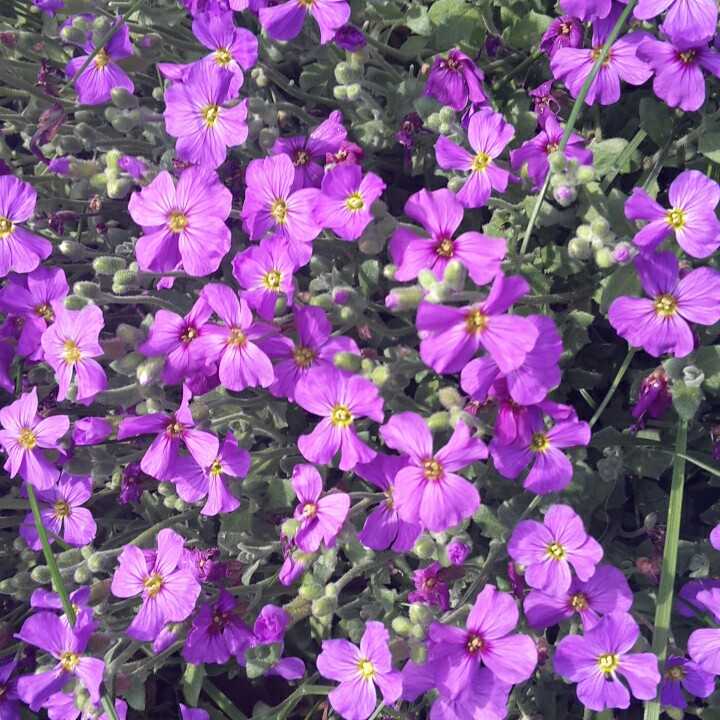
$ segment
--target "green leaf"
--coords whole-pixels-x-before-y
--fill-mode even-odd
[[[461,41],[470,36],[481,19],[480,13],[477,8],[463,0],[438,0],[433,3],[428,12],[428,18],[435,32],[435,47],[441,51],[456,46]]]
[[[123,693],[123,697],[131,708],[141,712],[145,710],[146,699],[145,686],[146,686],[147,678],[139,678],[134,680],[130,688],[127,692]]]
[[[380,265],[379,260],[371,259],[363,262],[360,267],[358,274],[358,280],[361,288],[367,297],[369,296],[377,289],[380,276]]]
[[[702,134],[701,133],[698,144],[698,151],[707,158],[716,163],[720,163],[720,132],[706,132]]]
[[[195,707],[198,702],[201,689],[206,674],[204,665],[199,665],[187,664],[182,679],[182,687],[183,693],[188,705]]]
[[[620,138],[613,138],[593,143],[589,145],[589,149],[593,152],[595,170],[598,177],[602,177],[610,171],[618,160],[623,151],[628,144],[627,140]],[[627,173],[639,168],[641,155],[636,150],[619,168],[619,173]]]
[[[262,676],[277,663],[281,656],[281,649],[282,647],[280,643],[275,643],[271,644],[265,644],[250,648],[245,653],[246,663],[246,671],[248,679],[254,679]]]
[[[599,303],[602,314],[606,314],[611,303],[620,296],[636,296],[640,295],[641,287],[635,267],[631,264],[618,267],[612,274],[601,283],[602,287],[596,297],[599,295]]]
[[[409,9],[405,16],[405,25],[416,35],[426,37],[430,35],[432,30],[430,23],[428,10],[423,5],[412,5]]]
[[[520,18],[512,28],[509,34],[508,39],[509,44],[515,48],[526,50],[530,50],[537,44],[539,36],[540,38],[551,24],[553,19],[547,15],[541,14],[532,10]]]
[[[702,347],[697,351],[694,364],[704,372],[705,379],[702,387],[712,394],[720,394],[720,346],[716,346]]]
[[[640,100],[639,106],[640,126],[657,145],[661,147],[669,140],[673,124],[673,120],[671,112],[666,104],[657,100],[653,97],[645,97]]]
[[[672,401],[675,409],[681,419],[687,421],[692,420],[696,414],[704,397],[700,387],[690,387],[682,380],[678,380],[671,388]]]

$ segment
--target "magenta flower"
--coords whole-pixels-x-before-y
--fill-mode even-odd
[[[361,377],[344,373],[334,368],[318,367],[307,373],[298,383],[295,389],[295,402],[308,412],[323,418],[312,432],[298,438],[298,448],[306,460],[323,465],[328,465],[340,449],[339,469],[350,470],[360,463],[367,463],[377,454],[358,437],[354,421],[366,416],[379,423],[384,420],[383,401],[379,394],[377,386]]]
[[[136,243],[136,256],[141,270],[159,273],[183,269],[192,276],[201,277],[215,272],[230,248],[230,232],[225,222],[230,213],[232,202],[232,193],[220,183],[216,173],[204,168],[190,168],[183,171],[175,187],[172,177],[167,171],[160,172],[152,182],[130,198],[128,209],[133,220],[141,226],[144,234]]]
[[[567,592],[558,595],[535,590],[531,591],[524,599],[523,608],[530,627],[534,630],[540,630],[554,625],[572,617],[576,612],[580,616],[585,630],[591,630],[597,623],[601,616],[614,612],[628,612],[632,606],[633,594],[623,573],[618,568],[608,565],[601,565],[596,568],[594,574],[585,582],[574,576]]]
[[[688,170],[675,177],[668,190],[669,209],[664,208],[640,188],[635,188],[625,204],[625,214],[628,220],[649,221],[634,237],[633,242],[644,251],[652,252],[669,236],[674,233],[678,245],[689,255],[699,258],[710,257],[720,246],[720,226],[714,210],[720,199],[720,185],[697,170]]]
[[[494,162],[515,134],[514,128],[503,120],[503,116],[489,108],[483,108],[474,113],[470,119],[467,131],[469,144],[474,151],[474,155],[442,135],[438,139],[436,145],[436,159],[441,168],[470,171],[470,176],[457,195],[458,200],[466,208],[482,207],[487,201],[493,189],[501,193],[505,192],[509,181],[512,176]]]
[[[354,468],[355,474],[383,491],[386,497],[375,510],[367,516],[363,529],[358,534],[358,538],[365,546],[375,550],[385,550],[392,546],[393,552],[406,552],[411,550],[422,531],[422,525],[418,522],[410,522],[400,519],[393,496],[395,489],[395,479],[399,471],[407,465],[407,461],[401,457],[384,455],[379,453],[369,463],[359,465]]]
[[[330,229],[342,239],[352,241],[358,239],[373,217],[371,210],[372,204],[380,197],[386,186],[379,176],[370,172],[363,175],[360,165],[341,165],[325,172],[321,185],[321,193],[313,210],[313,219],[318,225]]]
[[[319,191],[314,188],[299,189],[292,160],[285,153],[261,159],[252,160],[247,167],[245,179],[247,186],[241,214],[244,229],[253,241],[259,239],[271,231],[288,240],[291,260],[299,267],[306,265],[312,253],[312,242],[322,229],[312,218],[312,211],[317,201]]]
[[[192,31],[199,42],[214,52],[204,60],[210,65],[229,70],[242,78],[242,70],[247,70],[253,67],[257,61],[258,55],[258,41],[254,34],[245,28],[239,28],[234,25],[233,12],[206,12],[195,17],[192,26]]]
[[[54,668],[32,675],[25,675],[19,678],[17,688],[20,699],[35,713],[43,706],[51,695],[63,689],[71,678],[76,678],[87,691],[93,703],[100,703],[100,685],[102,681],[105,665],[104,661],[98,658],[88,657],[85,653],[90,637],[98,625],[94,621],[72,627],[60,617],[51,612],[39,612],[29,617],[15,637],[24,642],[45,651],[58,661]]]
[[[535,643],[530,636],[511,633],[518,623],[519,613],[513,597],[508,593],[501,592],[491,585],[485,585],[468,616],[466,629],[449,626],[434,622],[430,626],[429,634],[430,642],[428,662],[435,668],[435,682],[442,695],[456,697],[476,682],[478,672],[483,664],[501,681],[510,684],[525,681],[532,675],[537,663],[537,652]]]
[[[225,323],[225,327],[211,326],[197,342],[198,352],[212,362],[219,361],[219,375],[221,383],[230,390],[240,391],[248,387],[268,387],[274,380],[272,363],[266,354],[258,347],[257,340],[274,332],[271,326],[253,322],[252,314],[245,300],[239,298],[232,289],[224,285],[214,283],[204,286],[200,295],[221,319]]]
[[[429,72],[426,86],[423,95],[427,97],[433,97],[444,106],[448,106],[457,111],[463,110],[467,105],[469,101],[473,103],[481,103],[487,100],[487,96],[483,88],[484,75],[470,57],[456,49],[450,49],[446,58],[437,55],[433,65]]]
[[[715,0],[639,0],[633,12],[635,17],[642,20],[651,20],[668,10],[661,28],[664,34],[677,44],[685,43],[691,46],[703,44],[715,35],[718,18],[718,8]]]
[[[61,617],[64,621],[69,622],[64,614],[63,609],[62,602],[58,593],[41,588],[37,588],[32,594],[30,598],[30,606],[35,610],[55,610],[62,613]],[[68,595],[77,616],[77,625],[88,619],[92,620],[93,611],[88,604],[90,598],[91,590],[89,586],[84,586]]]
[[[336,30],[348,22],[351,12],[349,4],[344,0],[314,0],[310,3],[305,0],[290,0],[282,4],[270,7],[259,7],[259,22],[272,40],[289,41],[299,35],[308,11],[318,24],[320,32],[320,43],[325,44],[333,40]]]
[[[293,312],[297,327],[298,343],[284,337],[273,337],[263,341],[262,346],[271,358],[281,360],[274,366],[275,380],[268,390],[277,397],[287,397],[292,403],[297,383],[313,368],[335,369],[333,358],[339,351],[360,355],[360,351],[354,340],[345,336],[331,337],[332,326],[325,313],[319,306],[294,307]]]
[[[452,565],[462,566],[469,555],[470,547],[464,543],[454,540],[446,546],[446,553]]]
[[[637,50],[638,57],[646,62],[654,72],[653,87],[655,94],[672,108],[678,107],[685,111],[697,111],[705,101],[705,82],[703,70],[720,78],[720,55],[708,48],[705,44],[688,47],[683,35],[676,45],[651,38],[643,42]]]
[[[660,703],[664,706],[682,709],[686,708],[688,703],[683,692],[683,688],[691,697],[708,698],[715,690],[715,676],[705,671],[696,663],[685,658],[671,655],[667,660],[662,674]]]
[[[71,547],[84,547],[90,545],[96,536],[97,527],[91,512],[82,506],[92,496],[92,476],[74,476],[62,471],[57,485],[49,489],[38,491],[37,497],[41,507],[40,513],[44,527],[61,538]],[[38,553],[42,548],[32,514],[28,513],[19,531],[31,549]],[[53,538],[49,537],[50,544],[54,542]]]
[[[139,641],[153,641],[167,622],[182,622],[193,612],[201,587],[189,569],[178,569],[183,547],[183,538],[167,527],[157,534],[157,551],[143,551],[136,546],[125,545],[118,559],[119,566],[112,578],[111,591],[116,597],[127,598],[142,595],[142,607],[127,630],[127,636]]]
[[[318,160],[324,160],[327,154],[335,154],[340,148],[341,144],[346,138],[347,132],[342,124],[342,114],[336,110],[307,136],[297,136],[277,139],[272,149],[273,154],[284,154],[289,156],[295,169],[295,185],[298,189],[310,187],[319,188],[323,177],[324,171]]]
[[[146,452],[140,464],[141,469],[147,474],[159,480],[168,480],[173,477],[181,443],[184,443],[197,463],[203,468],[211,466],[218,455],[219,443],[216,437],[210,433],[194,429],[195,424],[189,409],[190,392],[184,386],[182,402],[178,410],[172,415],[165,413],[153,413],[149,415],[125,418],[120,424],[118,430],[118,440],[123,440],[143,434],[158,433]]]
[[[339,681],[340,685],[329,693],[328,698],[333,709],[346,720],[367,720],[374,711],[377,699],[374,684],[380,689],[384,704],[391,706],[401,697],[402,685],[400,673],[392,668],[392,659],[389,647],[389,635],[382,623],[375,621],[368,621],[359,648],[345,639],[323,640],[321,653],[317,657],[317,668],[321,675],[327,679]]]
[[[498,443],[496,437],[490,442],[490,451],[496,468],[502,476],[513,479],[517,477],[526,466],[533,464],[523,484],[525,488],[539,494],[562,490],[571,482],[573,472],[572,464],[562,451],[563,448],[585,446],[589,443],[591,432],[589,424],[572,419],[558,422],[549,431],[545,429],[541,414],[533,415],[529,422],[531,435],[522,434],[513,443],[506,445]]]
[[[577,683],[577,697],[588,709],[600,712],[607,708],[627,708],[630,704],[630,692],[620,680],[620,675],[626,680],[634,697],[641,700],[650,700],[655,698],[660,677],[657,667],[657,657],[651,653],[630,653],[640,634],[639,626],[628,613],[613,612],[600,619],[596,625],[582,636],[576,635],[567,636],[559,642],[554,658],[555,671],[566,679]]]
[[[240,501],[229,491],[224,477],[244,478],[249,470],[251,459],[247,451],[238,447],[237,440],[232,432],[228,431],[217,456],[210,466],[201,467],[193,457],[182,457],[178,459],[172,480],[176,485],[178,495],[187,503],[195,503],[207,498],[201,511],[202,515],[209,516],[231,512],[240,507]]]
[[[620,80],[636,85],[641,85],[651,77],[652,71],[648,65],[636,55],[638,46],[651,35],[643,31],[635,31],[616,39],[591,86],[585,100],[585,104],[592,105],[597,101],[602,105],[612,105],[620,99]],[[620,8],[593,24],[592,49],[573,48],[568,47],[557,50],[550,61],[554,78],[564,82],[573,98],[577,97],[617,19]]]
[[[506,240],[490,237],[474,231],[466,232],[454,239],[454,234],[462,222],[464,213],[463,207],[450,190],[442,189],[431,192],[424,189],[410,196],[404,207],[405,214],[422,225],[430,237],[426,238],[407,228],[401,228],[395,231],[390,240],[389,249],[393,261],[398,267],[394,275],[394,280],[403,281],[415,280],[422,269],[430,270],[441,279],[450,260],[458,260],[466,267],[471,278],[478,285],[484,285],[492,281],[499,271],[506,252]]]
[[[560,0],[559,3],[561,8],[567,15],[576,16],[583,22],[593,21],[606,18],[612,10],[612,0]]]
[[[408,465],[396,474],[393,498],[399,517],[407,522],[415,523],[419,521],[431,532],[441,532],[472,516],[480,506],[480,496],[474,485],[455,472],[479,460],[486,459],[488,455],[487,446],[478,438],[471,438],[469,428],[461,420],[457,425],[448,443],[439,452],[434,452],[432,436],[424,420],[414,412],[403,412],[392,416],[379,432],[386,446],[407,454],[409,460]]]
[[[588,581],[595,572],[596,566],[603,558],[603,550],[597,541],[585,532],[582,520],[568,505],[554,505],[547,511],[542,524],[533,520],[525,520],[517,524],[508,543],[508,553],[515,562],[525,566],[524,577],[529,586],[551,595],[561,595],[567,592],[572,582],[571,565],[580,581]]]
[[[206,360],[204,354],[198,351],[197,341],[210,327],[208,321],[213,309],[200,297],[188,314],[182,317],[170,311],[161,309],[156,312],[154,321],[148,332],[148,339],[138,347],[138,351],[149,357],[161,356],[165,359],[162,374],[163,384],[176,384],[191,376]]]
[[[182,720],[210,720],[210,714],[205,710],[201,709],[189,708],[181,703],[179,706]]]
[[[42,449],[62,450],[59,441],[69,428],[69,418],[65,415],[52,416],[42,419],[37,412],[38,407],[37,390],[34,386],[31,391],[22,395],[19,399],[7,406],[0,409],[0,422],[3,428],[0,432],[0,446],[9,455],[4,467],[12,479],[19,473],[22,478],[39,490],[47,490],[53,487],[59,476],[59,472],[43,453]]]
[[[9,272],[28,273],[36,269],[40,261],[46,259],[52,252],[52,243],[17,225],[28,220],[33,214],[37,199],[37,194],[30,184],[22,181],[11,175],[1,175],[0,180],[0,278],[5,277]]]
[[[669,387],[670,378],[661,366],[648,376],[643,378],[636,405],[632,409],[632,415],[638,421],[631,427],[631,432],[635,433],[646,426],[648,417],[655,419],[661,418],[673,402]]]
[[[511,165],[513,169],[519,170],[527,163],[527,174],[535,184],[533,191],[538,190],[543,184],[549,171],[549,155],[557,150],[564,133],[564,129],[553,114],[547,113],[545,117],[545,122],[539,134],[531,140],[527,141],[518,149],[510,152]],[[572,132],[570,138],[563,153],[567,158],[576,159],[579,165],[593,166],[593,153],[584,147],[586,141],[580,136]]]
[[[619,297],[609,306],[608,319],[619,335],[634,347],[640,347],[654,357],[658,357],[665,353],[670,353],[677,357],[685,357],[693,351],[695,342],[690,322],[711,326],[720,320],[720,305],[714,300],[720,296],[720,273],[708,267],[698,268],[679,279],[679,262],[671,252],[661,252],[653,255],[638,255],[634,262],[643,287],[652,298]]]
[[[187,161],[216,169],[226,159],[227,148],[244,144],[248,134],[246,121],[248,109],[247,99],[231,106],[226,105],[236,98],[239,86],[239,75],[210,63],[200,62],[193,64],[184,83],[175,83],[165,91],[166,108],[164,114],[166,131],[172,136],[177,138],[176,149],[178,156]]]
[[[98,105],[109,101],[111,97],[111,91],[115,88],[122,88],[130,93],[134,93],[134,86],[132,81],[124,71],[117,65],[116,61],[133,55],[133,49],[129,36],[129,27],[123,22],[111,39],[107,41],[87,67],[74,82],[79,104],[92,105]],[[90,42],[83,49],[88,53],[75,58],[69,61],[65,68],[65,74],[68,79],[72,78],[83,66],[94,48]],[[115,22],[120,23],[119,17]]]
[[[18,665],[16,661],[6,658],[0,664],[0,716],[5,720],[21,720],[19,697],[17,690],[18,678],[11,677]]]
[[[705,671],[714,675],[720,674],[720,629],[714,628],[701,628],[693,631],[688,640],[687,648],[691,659]],[[716,622],[720,615],[720,589],[713,580],[701,580],[700,583],[707,583],[707,589],[701,589],[696,593],[695,598],[686,598],[691,600],[691,604],[702,610],[707,610]],[[683,614],[689,616],[694,615],[691,608],[684,608]]]
[[[570,15],[563,15],[562,17],[556,18],[545,32],[541,41],[540,49],[552,57],[557,50],[566,47],[576,48],[581,47],[583,43],[584,29],[579,19]]]
[[[107,388],[107,378],[100,364],[92,358],[101,356],[105,353],[99,343],[99,334],[104,325],[104,319],[102,311],[98,305],[90,305],[79,311],[66,310],[61,301],[53,301],[52,308],[55,317],[54,321],[47,329],[41,338],[45,361],[55,370],[58,382],[58,401],[65,400],[74,372],[77,378],[76,401],[86,405],[91,404],[96,395]]]
[[[311,553],[318,550],[323,540],[327,548],[332,548],[335,542],[335,538],[345,521],[350,507],[350,496],[341,492],[332,493],[322,496],[322,479],[316,468],[310,465],[296,465],[293,471],[292,486],[300,502],[294,512],[294,518],[301,523],[295,537],[296,546],[304,552]]]
[[[296,268],[295,263],[290,259],[288,243],[284,238],[273,235],[263,239],[258,247],[252,247],[236,255],[232,263],[234,277],[244,289],[241,293],[242,298],[265,320],[272,320],[275,314],[275,308],[281,292],[286,296],[288,305],[292,305],[294,288],[293,283],[293,273]]]
[[[450,609],[450,599],[448,586],[444,580],[447,574],[444,568],[437,561],[424,568],[418,569],[413,572],[412,579],[416,589],[408,594],[408,603],[424,603],[430,606],[438,606],[444,613]]]
[[[531,288],[521,276],[506,276],[500,272],[495,279],[486,300],[467,307],[457,308],[434,304],[424,301],[418,307],[416,324],[421,336],[420,355],[423,362],[439,373],[455,373],[460,371],[480,348],[486,349],[502,372],[508,373],[521,367],[537,340],[539,330],[529,319],[515,315],[508,315],[506,311],[521,297],[528,293]]]

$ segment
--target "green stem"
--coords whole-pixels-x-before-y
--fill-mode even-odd
[[[636,352],[636,349],[630,348],[607,393],[593,415],[589,423],[592,428],[595,424],[602,414],[618,387],[628,369],[631,362]]]
[[[511,80],[519,75],[538,60],[543,54],[541,50],[537,50],[511,70],[492,86],[492,92],[495,92],[501,88]]]
[[[203,689],[207,694],[230,720],[248,720],[247,716],[243,713],[231,702],[229,698],[212,683],[207,678],[203,684]]]
[[[622,27],[636,5],[637,0],[630,0],[615,24],[581,89],[579,94],[572,107],[561,142],[558,147],[558,152],[563,152],[566,147],[579,116],[586,97],[606,58]],[[524,255],[527,249],[542,204],[550,184],[550,171],[548,175],[538,197],[525,232],[520,250],[520,255]]]
[[[673,599],[681,519],[685,472],[685,461],[684,456],[687,446],[687,422],[680,420],[677,429],[668,514],[662,569],[658,592],[654,625],[652,648],[662,668],[666,659]],[[645,704],[644,720],[658,720],[660,711],[660,694],[657,698]]]

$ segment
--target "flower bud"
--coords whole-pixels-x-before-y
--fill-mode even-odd
[[[329,311],[336,307],[331,297],[328,293],[314,296],[310,300],[310,305],[317,306],[322,308],[327,311]]]
[[[437,133],[439,129],[441,123],[443,122],[438,111],[430,114],[427,118],[425,122],[425,127],[434,132]]]
[[[263,150],[268,151],[274,144],[278,136],[278,129],[270,127],[265,127],[260,132],[258,140],[259,145]]]
[[[419,602],[414,602],[410,604],[409,611],[409,621],[415,626],[419,625],[425,627],[433,620],[433,611],[429,605]]]
[[[153,59],[160,55],[164,46],[162,35],[152,32],[145,35],[137,45],[141,57],[149,59]]]
[[[445,122],[441,122],[438,127],[438,134],[448,136],[452,131],[452,127],[451,123]]]
[[[140,286],[137,271],[129,269],[118,271],[114,274],[113,279],[112,291],[117,294],[124,294],[140,288]]]
[[[98,283],[87,281],[77,281],[73,287],[73,293],[80,297],[95,300],[100,299],[103,295],[102,289]]]
[[[394,264],[387,264],[382,268],[382,273],[385,278],[389,280],[393,280],[396,272],[397,272],[398,266]]]
[[[464,288],[467,277],[467,270],[464,264],[457,260],[453,259],[447,264],[443,278],[443,283],[447,284],[451,289],[458,292],[463,290]]]
[[[564,172],[567,167],[567,158],[562,152],[556,151],[548,154],[548,160],[551,172],[555,174],[560,174]]]
[[[339,62],[334,70],[334,75],[339,85],[348,85],[357,79],[357,75],[351,68],[347,62]]]
[[[79,296],[73,295],[69,295],[63,300],[63,304],[66,309],[71,310],[81,310],[86,307],[92,304],[90,300]]]
[[[325,596],[323,586],[317,583],[310,582],[306,584],[301,585],[298,591],[298,595],[303,598],[312,601],[316,600]]]
[[[356,373],[360,371],[362,362],[362,358],[357,354],[349,352],[339,352],[334,355],[333,361],[335,366],[341,369]]]
[[[143,388],[154,384],[160,380],[165,361],[165,356],[156,356],[147,359],[138,366],[136,370],[136,377],[139,383]]]
[[[428,658],[428,651],[427,646],[423,644],[419,644],[411,647],[410,655],[410,659],[414,664],[419,665],[423,665],[427,662]]]
[[[118,178],[108,179],[106,189],[108,197],[112,199],[121,199],[127,196],[132,191],[135,186],[134,180],[126,177],[127,178]]]
[[[125,88],[117,86],[110,91],[111,100],[115,106],[121,109],[125,109],[134,108],[139,106],[139,99]]]
[[[358,99],[362,92],[362,88],[360,84],[354,83],[346,86],[346,93],[348,101],[354,101]]]
[[[426,422],[431,432],[435,432],[448,429],[450,426],[450,413],[443,411],[435,412],[428,418]]]
[[[324,593],[325,597],[333,599],[338,599],[339,593],[336,583],[330,582],[325,586]]]
[[[370,379],[376,386],[381,387],[385,385],[390,378],[390,371],[386,365],[380,365],[375,367],[370,374]]]
[[[392,623],[392,627],[395,633],[402,636],[409,636],[412,630],[412,626],[409,620],[403,616],[398,616],[393,619]]]
[[[568,244],[568,253],[571,258],[579,260],[588,260],[592,254],[590,243],[589,241],[578,237],[573,237]]]
[[[174,509],[178,512],[184,512],[190,508],[189,504],[181,498],[177,497],[175,500],[174,505]]]
[[[332,599],[325,597],[321,597],[321,598],[314,600],[311,605],[311,612],[313,616],[318,619],[327,618],[331,617],[334,613],[337,605],[337,602]]]
[[[348,95],[347,94],[347,90],[346,86],[342,85],[338,85],[333,88],[333,94],[336,100],[347,100]]]
[[[59,246],[60,253],[65,256],[74,261],[78,261],[84,259],[86,256],[86,249],[82,244],[68,240],[63,240]]]
[[[586,166],[584,165],[579,167],[576,172],[576,179],[578,183],[583,185],[587,184],[591,182],[595,179],[595,172],[593,166]]]
[[[599,237],[603,237],[608,234],[610,230],[610,226],[608,222],[605,218],[599,217],[591,221],[590,227],[591,231],[595,236]]]
[[[700,369],[693,365],[689,365],[683,368],[683,378],[687,387],[693,388],[700,387],[703,382],[704,382],[705,378],[704,372]]]
[[[83,559],[79,549],[70,549],[62,552],[56,555],[56,559],[57,563],[60,568],[67,568],[78,564],[83,561]]]
[[[465,178],[456,176],[449,179],[447,187],[454,193],[458,193],[464,184]]]
[[[460,408],[464,406],[464,402],[460,394],[456,388],[452,386],[448,386],[441,388],[438,392],[438,399],[441,405],[448,410],[455,407]]]
[[[108,276],[113,275],[117,272],[126,269],[126,262],[123,258],[115,256],[102,256],[93,260],[92,266],[96,275],[103,275]]]
[[[299,620],[309,617],[311,610],[311,603],[306,599],[300,596],[299,596],[283,606],[283,609],[290,615],[293,620]]]
[[[348,306],[343,306],[340,311],[340,318],[345,322],[349,322],[354,321],[357,317],[357,313],[355,309]]]
[[[615,264],[612,251],[605,247],[596,250],[594,255],[595,261],[599,268],[606,269],[611,267]]]
[[[60,39],[66,43],[75,45],[84,46],[87,42],[87,38],[86,34],[83,30],[72,25],[65,25],[60,32]]]
[[[433,539],[426,535],[421,535],[417,541],[413,549],[414,554],[423,559],[428,559],[432,557],[435,551],[435,543]]]
[[[451,123],[455,121],[456,117],[456,113],[454,109],[448,106],[443,106],[439,111],[440,121],[446,123]]]
[[[449,299],[452,294],[452,289],[443,282],[439,282],[432,286],[427,292],[425,299],[429,302],[436,304],[440,304]]]
[[[386,297],[385,302],[385,306],[389,309],[399,312],[411,311],[416,309],[424,296],[423,289],[419,286],[400,287],[394,288]]]
[[[42,585],[48,584],[52,581],[52,577],[47,566],[43,565],[38,565],[32,569],[29,578],[35,583]],[[20,573],[14,577],[18,579],[23,576],[27,576],[23,573]]]
[[[111,556],[95,552],[86,560],[89,571],[93,573],[98,573],[108,568],[114,562]]]
[[[83,565],[75,570],[73,577],[74,581],[79,585],[83,585],[88,583],[92,578],[92,574],[86,565]]]
[[[556,201],[563,207],[568,207],[574,202],[577,197],[577,189],[568,185],[562,185],[553,189],[553,195]]]

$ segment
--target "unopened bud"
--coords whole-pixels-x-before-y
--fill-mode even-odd
[[[122,109],[126,109],[138,107],[139,103],[139,99],[123,87],[118,86],[113,88],[110,92],[111,100],[115,106]]]
[[[557,174],[563,173],[567,166],[567,159],[563,153],[558,151],[548,154],[548,160],[551,172]]]
[[[300,522],[296,520],[292,519],[288,519],[282,524],[281,529],[282,534],[289,538],[294,538],[300,528]]]
[[[593,166],[579,166],[576,172],[576,179],[578,183],[583,185],[587,184],[591,182],[595,179],[595,172]]]
[[[390,371],[386,365],[380,365],[375,367],[370,374],[370,379],[376,386],[381,387],[386,384],[390,377]]]
[[[324,589],[322,585],[316,583],[302,584],[298,590],[298,595],[303,598],[312,601],[324,597]]]
[[[412,629],[412,625],[408,619],[402,616],[398,616],[393,619],[392,623],[392,627],[395,633],[402,636],[409,636]]]
[[[86,565],[83,565],[75,570],[73,577],[75,582],[79,585],[83,585],[89,582],[92,578],[92,573]]]
[[[351,68],[347,62],[339,62],[334,69],[334,74],[337,81],[340,85],[347,85],[353,82],[357,77],[355,72]]]
[[[573,203],[577,197],[577,189],[568,185],[561,185],[553,190],[553,195],[556,201],[563,207],[567,207]]]
[[[599,217],[591,221],[590,227],[591,231],[595,236],[602,237],[608,234],[610,227],[608,222],[605,218]]]
[[[312,602],[311,607],[311,612],[314,617],[319,619],[328,617],[334,614],[337,603],[331,599],[326,597],[322,597]]]
[[[464,406],[464,402],[457,389],[451,386],[442,387],[438,392],[438,399],[441,405],[448,410],[455,407],[459,408]]]
[[[451,287],[454,291],[462,291],[464,288],[467,276],[467,269],[460,261],[453,259],[447,265],[443,278],[443,282]]]
[[[357,100],[361,94],[362,90],[361,85],[357,83],[352,83],[354,84],[347,85],[346,88],[347,99],[351,101]]]
[[[388,309],[394,310],[401,312],[415,310],[424,297],[423,288],[419,286],[400,287],[393,289],[386,297],[385,304]]]
[[[612,267],[615,263],[612,252],[609,248],[603,247],[595,250],[594,256],[595,261],[599,268],[606,269]]]
[[[435,542],[428,535],[421,535],[415,544],[412,552],[420,558],[427,559],[432,557],[436,548]]]
[[[103,295],[102,289],[98,283],[87,281],[79,281],[74,284],[73,289],[74,294],[83,298],[95,300],[100,299]]]
[[[700,387],[703,382],[704,382],[705,378],[704,372],[700,369],[693,365],[687,365],[683,370],[683,378],[686,386],[691,388]]]
[[[50,571],[46,565],[40,565],[33,568],[30,574],[30,579],[34,582],[43,585],[50,583],[52,578]],[[23,574],[19,574],[15,577],[19,577]]]
[[[427,663],[428,657],[428,651],[427,646],[423,644],[419,644],[411,647],[410,654],[410,660],[416,665],[423,665]]]
[[[568,253],[571,258],[579,260],[588,260],[592,254],[591,246],[589,241],[578,237],[573,237],[568,244]]]
[[[432,286],[427,292],[425,298],[429,303],[440,304],[449,299],[452,294],[452,290],[448,285],[443,282],[439,282]]]
[[[333,361],[335,366],[341,369],[356,373],[360,372],[362,361],[361,356],[350,352],[339,352],[334,355]]]
[[[426,423],[431,432],[435,432],[448,429],[450,426],[450,413],[443,411],[435,412],[427,418]]]
[[[346,86],[342,85],[336,85],[333,89],[333,94],[336,100],[347,100],[347,90]]]
[[[433,620],[433,612],[430,606],[424,603],[418,602],[410,603],[409,612],[409,616],[410,622],[414,625],[426,626]]]
[[[86,256],[86,249],[82,244],[68,240],[63,240],[59,246],[60,253],[65,256],[74,261],[78,261],[84,259]]]
[[[159,482],[156,489],[161,496],[168,497],[175,497],[175,485],[170,482]]]
[[[69,295],[63,300],[63,304],[66,309],[71,310],[81,310],[86,307],[92,304],[90,300],[79,296],[73,295]]]
[[[103,275],[108,276],[113,275],[117,272],[126,269],[126,261],[120,257],[103,256],[95,259],[92,264],[93,269],[96,275]]]
[[[149,358],[138,366],[136,372],[136,376],[138,381],[141,386],[146,387],[154,384],[160,380],[165,361],[165,356],[157,356]]]
[[[295,598],[291,601],[283,606],[283,609],[290,615],[293,620],[298,620],[306,618],[311,614],[311,605],[310,601],[300,596],[300,597]]]
[[[87,43],[87,36],[85,32],[79,28],[75,27],[72,25],[65,25],[60,32],[60,39],[64,42],[70,44],[82,46]]]
[[[136,271],[128,269],[129,270],[120,270],[114,274],[113,279],[112,291],[117,294],[123,294],[134,290],[139,289],[140,285],[137,273]]]

